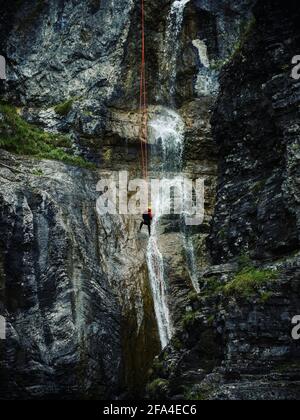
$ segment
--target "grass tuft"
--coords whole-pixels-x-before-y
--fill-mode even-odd
[[[237,273],[233,279],[228,284],[224,286],[224,293],[228,295],[238,295],[246,298],[255,295],[263,287],[270,284],[270,283],[278,278],[278,272],[273,270],[268,269],[264,269],[260,270],[253,267],[245,267],[241,272]]]
[[[71,153],[72,142],[67,136],[52,134],[43,131],[39,128],[25,121],[17,112],[16,108],[8,104],[0,103],[0,148],[19,155],[33,156],[40,159],[44,159],[57,160],[72,165],[90,169],[96,168],[95,166],[81,157],[75,156]]]

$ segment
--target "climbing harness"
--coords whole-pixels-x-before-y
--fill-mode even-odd
[[[141,58],[140,81],[140,118],[139,137],[141,145],[141,167],[143,176],[146,181],[148,177],[148,116],[147,97],[146,74],[145,46],[145,0],[141,0]]]

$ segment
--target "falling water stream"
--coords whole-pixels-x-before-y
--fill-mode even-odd
[[[153,174],[160,179],[171,179],[175,182],[177,194],[183,197],[182,190],[182,180],[178,175],[182,173],[183,161],[182,163],[184,143],[184,124],[181,118],[176,112],[166,108],[161,108],[151,120],[149,129],[150,133],[150,142],[155,145],[159,155],[152,157],[151,168]],[[159,247],[159,242],[160,230],[164,215],[169,213],[165,207],[169,202],[170,189],[166,186],[166,188],[162,187],[156,196],[152,198],[152,206],[154,210],[154,217],[152,225],[152,234],[148,244],[147,253],[147,261],[156,317],[157,321],[160,339],[162,348],[166,347],[172,336],[173,332],[173,327],[167,300],[168,289],[168,285],[164,270],[164,259]],[[179,49],[178,44],[178,39],[182,25],[184,9],[189,0],[177,0],[173,2],[167,22],[167,28],[163,58],[162,68],[162,72],[168,75],[167,80],[168,87],[170,94],[169,103],[173,105],[176,81],[176,63]]]
[[[170,103],[172,103],[174,98],[176,82],[176,65],[178,56],[179,48],[179,37],[183,22],[184,14],[185,7],[190,0],[175,0],[172,5],[170,12],[167,19],[167,27],[163,51],[162,68],[163,76],[167,75],[167,81],[164,82],[168,84],[168,92],[170,92]]]
[[[169,202],[170,190],[167,186],[162,185],[158,194],[153,197],[154,218],[152,225],[152,234],[148,244],[147,255],[147,259],[152,291],[153,293],[155,310],[158,326],[161,343],[163,348],[167,345],[172,335],[173,330],[167,300],[167,284],[164,272],[164,260],[159,248],[159,239],[161,222],[165,214],[169,213],[166,207]],[[182,169],[182,163],[184,132],[184,125],[180,117],[173,111],[162,109],[159,114],[150,122],[151,142],[157,146],[160,151],[160,162],[155,164],[159,169],[154,170],[155,176],[161,179],[166,179],[175,178]],[[181,189],[181,185],[177,185]]]

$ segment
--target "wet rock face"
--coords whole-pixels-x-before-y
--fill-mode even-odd
[[[53,162],[40,163],[24,159],[16,159],[1,151],[0,175],[1,179],[0,208],[1,252],[1,281],[7,321],[7,340],[1,343],[1,397],[16,398],[38,398],[49,396],[60,398],[91,396],[101,398],[116,393],[120,382],[121,350],[121,309],[116,295],[111,289],[107,275],[99,262],[99,252],[101,241],[98,231],[103,228],[95,209],[95,188],[96,176],[89,172]]]
[[[222,159],[220,167],[220,181],[211,242],[212,254],[216,262],[225,261],[237,255],[250,252],[254,258],[277,258],[299,249],[299,186],[296,181],[299,176],[299,136],[298,109],[300,97],[300,83],[291,78],[291,61],[297,50],[299,38],[299,10],[293,9],[293,5],[286,6],[266,2],[256,7],[255,19],[248,31],[248,36],[241,53],[237,53],[233,61],[222,74],[221,93],[212,123]]]
[[[98,178],[110,176],[112,171],[127,168],[135,176],[141,172],[138,163],[138,108],[140,44],[140,12],[137,1],[119,0],[113,2],[93,0],[81,2],[27,0],[15,8],[5,1],[0,4],[6,11],[0,18],[0,45],[8,59],[8,82],[2,90],[5,99],[18,106],[25,119],[50,131],[70,133],[75,151],[100,166],[98,173],[69,167],[58,163],[17,158],[1,153],[0,166],[1,185],[0,202],[0,259],[1,311],[5,311],[8,322],[8,341],[2,345],[1,383],[0,396],[36,398],[51,396],[93,398],[140,395],[151,361],[160,350],[145,257],[147,238],[137,236],[139,221],[134,217],[98,217],[95,210],[96,195],[95,188]],[[198,272],[208,268],[210,256],[206,244],[215,202],[217,155],[211,132],[212,124],[221,157],[217,207],[212,226],[210,249],[213,263],[219,264],[246,252],[257,258],[277,258],[295,251],[299,246],[298,176],[299,168],[297,108],[298,84],[288,78],[286,66],[297,51],[297,11],[292,13],[277,2],[258,2],[255,25],[247,26],[252,1],[218,1],[192,0],[187,4],[178,38],[174,97],[170,98],[169,73],[159,75],[169,62],[164,55],[171,0],[154,0],[146,5],[148,89],[150,105],[176,106],[186,126],[183,166],[187,176],[206,178],[206,219],[202,227],[188,232],[195,251],[195,266]],[[290,374],[289,356],[299,356],[289,339],[288,319],[299,307],[297,257],[290,268],[283,264],[283,273],[270,303],[210,296],[190,301],[191,271],[176,228],[168,220],[160,239],[169,285],[169,301],[176,331],[182,327],[180,319],[186,313],[183,330],[163,355],[157,366],[162,395],[172,398],[186,392],[181,385],[192,385],[189,391],[202,398],[253,398],[266,386],[265,398],[271,394],[284,398],[297,395],[298,373]],[[209,268],[207,276],[227,282],[236,269],[228,265]],[[219,88],[218,76],[225,59],[234,58],[223,73],[220,96],[214,118],[210,118]],[[254,373],[255,368],[269,374],[267,384]],[[281,391],[291,380],[297,391]],[[56,105],[65,105],[68,100],[63,112],[57,112]],[[211,289],[203,274],[203,288]]]
[[[251,15],[251,10],[252,0],[240,1],[217,1],[196,0],[188,2],[184,14],[184,25],[183,30],[180,36],[180,41],[182,53],[178,55],[177,66],[177,75],[176,98],[178,104],[180,105],[192,96],[201,98],[206,97],[217,96],[219,89],[219,82],[218,78],[219,72],[227,59],[231,56],[233,49],[238,42],[240,36]]]
[[[8,82],[0,85],[4,98],[16,106],[26,120],[52,132],[61,132],[71,135],[74,150],[102,168],[99,174],[74,169],[50,162],[38,162],[1,155],[3,184],[0,207],[2,236],[0,259],[1,287],[5,294],[1,308],[6,311],[10,335],[4,349],[5,357],[1,370],[10,388],[1,390],[1,395],[43,398],[47,396],[104,398],[122,393],[140,394],[153,357],[160,351],[145,258],[146,240],[137,238],[138,222],[135,218],[98,218],[95,213],[97,178],[110,176],[112,171],[128,169],[135,178],[141,172],[138,163],[138,107],[140,48],[140,10],[138,1],[49,1],[30,0],[22,2],[2,2],[0,22],[1,47],[8,60]],[[215,199],[216,160],[209,121],[216,90],[213,85],[219,70],[207,69],[208,60],[224,59],[239,35],[238,23],[246,18],[249,9],[241,7],[234,16],[226,12],[225,1],[220,10],[212,2],[191,1],[185,11],[177,42],[170,36],[177,50],[175,98],[171,97],[167,82],[170,76],[168,72],[160,79],[159,74],[164,67],[163,52],[167,41],[167,21],[172,1],[155,0],[146,3],[146,37],[149,104],[173,106],[173,99],[186,124],[185,171],[191,177],[205,177],[207,189],[207,219],[200,233],[196,228],[192,233],[199,269],[207,265],[206,240]],[[185,310],[187,296],[192,288],[190,267],[177,230],[172,228],[161,234],[161,245],[170,286],[169,298],[174,324],[178,322]],[[195,87],[196,81],[205,83],[208,74],[210,86],[200,94]],[[232,24],[231,38],[224,37],[224,23],[227,17]],[[207,40],[207,49],[205,43],[192,45],[199,38]],[[57,112],[57,106],[63,105],[63,112]]]
[[[51,161],[41,162],[27,158],[17,158],[2,151],[0,157],[0,177],[2,186],[0,196],[0,225],[1,233],[0,248],[1,312],[7,319],[7,340],[1,342],[0,374],[1,378],[0,398],[78,398],[99,399],[112,398],[121,395],[139,395],[154,357],[160,350],[145,257],[146,240],[137,238],[139,218],[114,215],[100,216],[96,210],[96,202],[99,197],[96,187],[98,181],[111,175],[107,172],[88,171]]]
[[[141,393],[147,372],[155,355],[160,351],[151,293],[148,281],[145,252],[147,240],[136,238],[140,221],[136,218],[104,217],[100,220],[96,214],[96,184],[99,179],[110,177],[111,170],[130,169],[135,176],[139,173],[137,147],[137,113],[139,50],[139,9],[136,2],[120,1],[115,2],[97,1],[78,2],[64,1],[26,1],[13,8],[6,2],[1,3],[1,46],[9,64],[7,85],[1,82],[1,94],[12,104],[22,106],[20,111],[25,119],[50,131],[70,134],[77,152],[101,165],[102,172],[98,174],[49,162],[40,163],[24,158],[17,159],[7,154],[1,155],[1,174],[4,186],[1,197],[1,228],[2,236],[0,258],[1,288],[1,312],[7,315],[9,335],[1,350],[5,356],[1,365],[1,384],[10,384],[0,394],[5,397],[41,398],[49,396],[95,398],[113,397],[123,392],[136,395]],[[72,99],[70,108],[62,114],[56,112],[54,105],[61,104],[67,99]],[[152,31],[155,25],[151,9]],[[125,60],[133,56],[136,63]],[[135,75],[127,79],[127,74]]]
[[[22,2],[15,13],[14,24],[7,43],[7,57],[13,64],[10,79],[10,90],[14,89],[21,103],[33,106],[58,103],[68,98],[84,96],[83,100],[96,98],[98,102],[106,100],[112,93],[116,82],[122,70],[121,63],[124,52],[124,47],[130,24],[130,15],[134,2],[119,0],[112,5],[108,2],[93,1],[76,2],[75,8],[72,1],[32,1]]]
[[[258,1],[254,9],[255,18],[247,28],[230,62],[221,73],[220,93],[211,122],[220,157],[216,207],[211,227],[212,231],[209,240],[209,248],[213,265],[202,271],[200,284],[202,293],[190,297],[179,331],[160,357],[155,361],[152,379],[148,387],[148,398],[232,400],[300,399],[299,373],[300,361],[299,343],[291,338],[292,319],[299,310],[299,187],[297,183],[299,167],[299,126],[298,121],[299,83],[291,78],[291,62],[299,43],[299,9],[291,2]],[[241,282],[239,291],[230,289],[231,281]],[[251,291],[246,289],[256,278],[261,280]],[[275,276],[271,282],[267,280],[268,275]]]
[[[2,6],[9,18],[2,20],[0,31],[4,33],[3,52],[7,58],[8,66],[8,78],[5,88],[5,98],[22,107],[23,114],[28,121],[35,123],[50,131],[60,131],[72,134],[72,138],[75,148],[88,159],[98,164],[105,162],[105,150],[100,150],[99,144],[108,145],[109,141],[103,139],[109,136],[114,145],[123,144],[110,127],[112,117],[107,108],[109,102],[112,107],[119,96],[124,97],[124,102],[128,102],[129,95],[131,103],[138,95],[138,68],[133,66],[137,88],[133,89],[131,84],[124,86],[127,70],[124,58],[127,54],[127,50],[136,39],[131,41],[131,26],[136,27],[138,23],[136,1],[127,1],[119,0],[113,3],[106,1],[97,1],[74,2],[67,0],[43,1],[35,0],[16,3],[14,8]],[[69,100],[70,108],[61,113],[55,112],[55,106],[65,104]],[[135,51],[130,55],[138,57]]]
[[[273,285],[268,299],[257,296],[241,297],[226,297],[221,294],[214,294],[206,290],[201,296],[193,300],[190,315],[185,317],[183,330],[173,340],[171,344],[155,362],[153,380],[148,387],[148,398],[169,399],[180,399],[184,397],[193,400],[298,400],[300,396],[300,355],[298,343],[291,339],[291,320],[299,307],[299,267],[297,258],[281,268],[282,274]],[[213,269],[214,274],[219,271],[230,272],[234,267],[220,266]]]

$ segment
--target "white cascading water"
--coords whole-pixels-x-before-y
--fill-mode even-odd
[[[162,218],[164,214],[169,214],[168,208],[164,207],[169,203],[170,189],[162,187],[158,195],[152,197],[152,203],[154,211],[154,217],[152,225],[152,234],[148,244],[147,255],[147,260],[152,291],[161,344],[163,349],[167,345],[172,336],[172,324],[168,307],[167,298],[167,291],[168,287],[164,272],[164,260],[159,248],[159,231]],[[150,123],[150,138],[151,144],[157,145],[161,152],[160,159],[157,164],[157,168],[153,168],[156,178],[165,179],[175,178],[182,169],[182,163],[184,132],[184,125],[179,115],[172,111],[166,109],[162,109],[159,114]],[[179,180],[177,192],[182,190],[182,185]]]
[[[169,87],[171,95],[171,102],[175,92],[176,78],[176,65],[178,54],[179,48],[179,44],[178,39],[182,26],[184,15],[185,7],[190,0],[176,0],[172,4],[170,13],[167,20],[167,28],[163,54],[163,66],[162,70],[164,74],[168,74],[168,79]]]
[[[166,347],[172,336],[173,330],[167,299],[168,286],[164,271],[164,261],[163,256],[159,248],[159,239],[161,222],[164,214],[169,212],[163,207],[169,202],[169,196],[170,192],[169,188],[161,188],[160,193],[156,197],[152,197],[152,204],[154,211],[154,218],[152,224],[152,233],[147,250],[147,261],[154,303],[155,311],[162,348]],[[175,189],[182,199],[183,195],[183,187],[181,177],[177,181],[176,177],[182,172],[182,162],[184,142],[184,123],[177,113],[168,109],[161,109],[161,111],[154,117],[150,123],[150,140],[151,144],[158,145],[161,151],[160,158],[151,169],[155,173],[156,177],[175,180],[176,185]],[[167,75],[167,81],[163,81],[165,82],[170,93],[169,103],[172,104],[174,98],[176,82],[176,65],[179,48],[178,38],[182,27],[185,6],[191,0],[177,0],[172,4],[170,13],[167,22],[167,29],[161,69],[164,76]],[[164,80],[160,74],[160,81]]]

